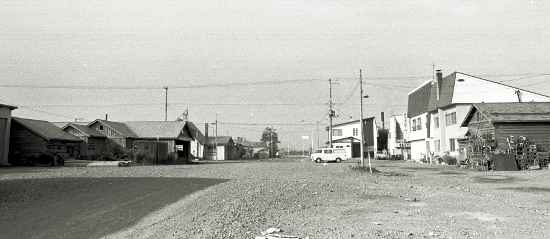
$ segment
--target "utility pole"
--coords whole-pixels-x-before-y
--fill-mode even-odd
[[[365,167],[364,166],[364,143],[363,116],[363,96],[362,75],[362,71],[360,68],[359,72],[360,96],[360,121],[359,119],[360,125],[360,158],[361,166]]]
[[[362,70],[360,69],[359,71],[360,89],[360,138],[361,164],[364,168],[364,133],[363,114],[363,98],[367,96],[363,96],[363,83]],[[367,153],[368,160],[369,166],[369,170],[372,175],[372,170],[370,157],[370,153],[368,151]]]
[[[167,104],[168,96],[168,87],[166,86],[164,87],[165,93],[165,121],[167,121],[167,110],[168,102]]]
[[[319,121],[316,121],[316,127],[317,135],[316,133],[317,139],[317,148],[321,147],[320,146],[320,138],[319,125]]]
[[[329,148],[331,148],[333,147],[332,142],[332,133],[333,135],[332,128],[332,119],[334,116],[333,104],[332,99],[332,79],[329,79],[329,114],[328,112],[329,120]]]
[[[215,145],[215,160],[218,160],[218,148],[217,144],[218,132],[218,113],[216,113],[215,118],[215,140],[214,138]]]

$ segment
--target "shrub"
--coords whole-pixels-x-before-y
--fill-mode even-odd
[[[455,165],[457,164],[457,160],[456,157],[455,157],[448,155],[444,155],[441,159],[441,161],[448,165]]]

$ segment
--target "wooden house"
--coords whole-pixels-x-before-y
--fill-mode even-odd
[[[9,153],[10,137],[11,115],[11,111],[18,107],[2,104],[0,104],[0,166],[9,165],[8,160]]]
[[[96,119],[88,124],[87,127],[93,130],[98,132],[103,135],[106,136],[110,143],[114,143],[124,149],[131,149],[132,145],[132,140],[138,137],[133,131],[129,129],[125,123],[119,122]]]
[[[81,155],[80,159],[94,160],[100,158],[102,154],[106,151],[109,146],[107,141],[107,137],[99,132],[85,125],[76,123],[67,123],[62,129],[66,132],[75,136],[79,138],[83,141],[80,147],[80,151]]]
[[[216,137],[208,137],[206,148],[206,159],[211,160],[231,160],[236,158],[233,158],[234,142],[231,136],[218,136]]]
[[[498,151],[505,152],[508,148],[508,137],[513,136],[517,139],[521,136],[525,137],[531,142],[547,151],[550,150],[550,102],[527,102],[523,103],[482,103],[473,105],[460,126],[468,128],[467,136],[471,139],[477,139],[480,144],[485,147],[491,148],[492,151]]]
[[[10,140],[9,159],[11,164],[28,164],[45,163],[55,165],[62,162],[65,159],[74,158],[78,158],[80,154],[80,145],[82,140],[62,130],[51,123],[45,121],[12,117],[10,133]]]
[[[129,121],[124,123],[129,130],[135,135],[126,142],[131,142],[132,144],[131,150],[136,154],[144,154],[150,158],[154,158],[155,163],[169,163],[184,162],[190,160],[192,156],[191,142],[193,141],[191,126],[185,121]]]

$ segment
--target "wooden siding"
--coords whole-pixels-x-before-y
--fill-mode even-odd
[[[485,117],[479,112],[476,112],[469,121],[468,126],[469,133],[473,136],[478,136],[478,137],[491,135],[489,136],[493,137],[495,136],[495,129],[492,123]]]
[[[517,139],[520,136],[525,136],[529,141],[545,148],[544,150],[550,150],[550,123],[495,123],[497,147],[502,150],[507,150],[507,137],[512,136]]]
[[[55,140],[47,141],[18,124],[12,124],[10,142],[10,159],[16,160],[30,156],[38,156],[42,154],[56,154],[62,156],[63,158],[76,157],[80,155],[80,142],[66,142]]]

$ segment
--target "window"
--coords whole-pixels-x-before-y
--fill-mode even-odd
[[[342,129],[333,129],[333,136],[342,136]]]
[[[452,152],[456,151],[456,139],[449,139],[449,141],[450,151]]]
[[[439,128],[439,117],[437,116],[433,118],[434,124],[434,128]]]
[[[330,150],[324,150],[324,153],[327,154],[331,154],[332,152],[332,150],[328,149]]]
[[[422,122],[421,118],[418,118],[417,121],[418,125],[417,126],[417,130],[422,130]]]
[[[451,112],[453,113],[448,113],[445,115],[446,121],[446,125],[452,125],[456,124],[456,112]]]
[[[435,140],[434,143],[435,152],[440,152],[441,144],[440,145],[440,140]]]
[[[100,131],[103,131],[104,130],[104,126],[102,125],[100,125],[99,128]]]
[[[413,119],[412,124],[412,130],[415,131],[417,130],[416,125],[416,119]]]
[[[358,128],[353,128],[353,136],[358,136]]]
[[[343,146],[336,146],[336,148],[343,148]]]

